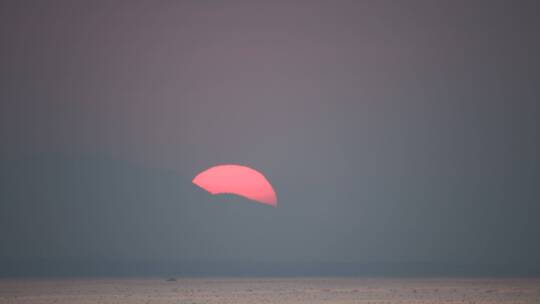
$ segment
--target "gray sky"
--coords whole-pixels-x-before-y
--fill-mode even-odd
[[[0,252],[0,266],[19,261],[146,261],[150,263],[220,262],[331,263],[437,263],[519,265],[540,271],[540,203],[540,113],[539,10],[536,1],[46,1],[2,1],[0,8]],[[218,163],[241,163],[262,171],[278,191],[278,209],[230,196],[212,197],[189,182],[199,172]]]

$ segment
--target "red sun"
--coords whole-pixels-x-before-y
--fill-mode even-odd
[[[192,181],[196,185],[214,195],[219,194],[235,194],[251,200],[276,207],[277,203],[277,199],[276,194],[272,186],[262,173],[246,166],[227,164],[212,167],[198,174]]]

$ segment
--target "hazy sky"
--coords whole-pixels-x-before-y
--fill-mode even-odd
[[[521,264],[540,271],[540,61],[539,8],[536,1],[1,1],[0,9],[0,269],[15,260],[30,261],[49,260],[183,262],[187,261],[348,262],[356,263],[397,262]],[[213,197],[191,184],[191,179],[202,170],[219,163],[241,163],[263,171],[278,192],[278,209],[254,203],[235,197]]]

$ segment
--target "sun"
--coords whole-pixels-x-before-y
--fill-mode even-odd
[[[247,166],[231,164],[224,164],[212,167],[199,173],[191,182],[214,195],[219,194],[234,194],[257,202],[277,207],[277,197],[273,187],[262,173]]]

